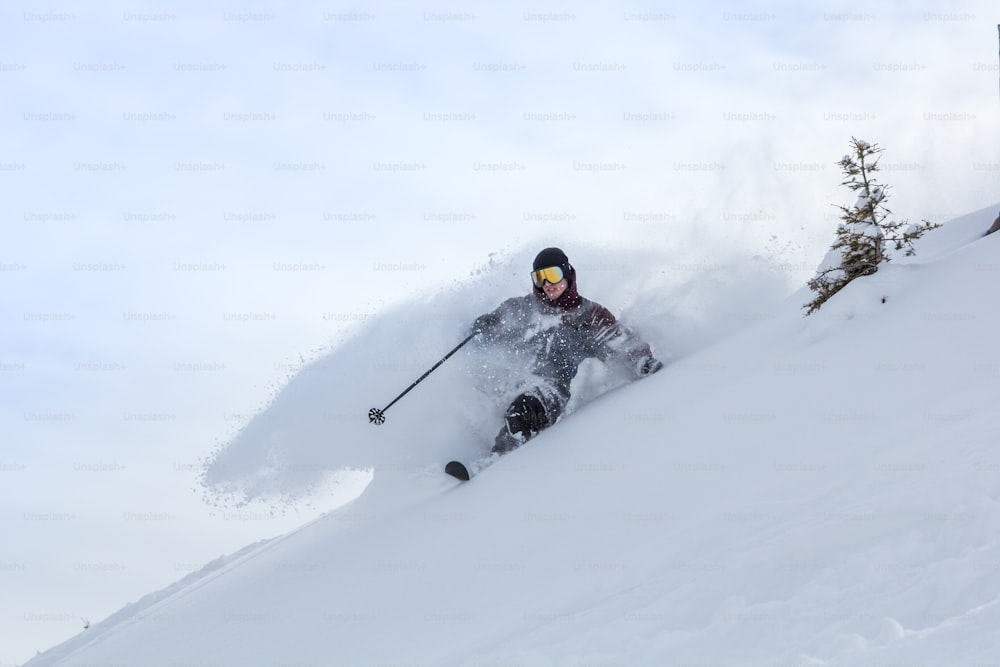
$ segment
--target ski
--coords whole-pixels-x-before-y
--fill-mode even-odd
[[[467,464],[456,460],[450,461],[445,467],[445,472],[449,475],[461,481],[468,481],[498,460],[501,455],[496,453],[492,453],[487,456]]]
[[[452,460],[445,467],[445,472],[455,478],[462,481],[468,481],[471,479],[471,475],[466,465],[459,461]]]

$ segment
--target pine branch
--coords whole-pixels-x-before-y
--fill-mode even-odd
[[[830,250],[840,254],[840,265],[818,271],[815,277],[806,284],[818,297],[802,307],[807,309],[806,316],[816,311],[827,300],[856,278],[876,273],[880,264],[892,260],[886,249],[891,242],[895,251],[903,251],[907,257],[915,254],[913,242],[925,233],[940,226],[925,221],[919,226],[907,226],[906,221],[898,222],[889,219],[894,214],[886,205],[889,195],[889,186],[878,183],[873,174],[878,171],[883,149],[875,144],[851,137],[853,153],[843,156],[838,163],[844,177],[841,184],[858,196],[853,207],[838,205],[841,222],[836,231],[836,239]]]

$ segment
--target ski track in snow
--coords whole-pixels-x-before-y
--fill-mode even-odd
[[[359,499],[283,537],[250,547],[128,607],[29,663],[33,665],[131,664],[501,665],[986,665],[1000,657],[1000,423],[993,394],[1000,365],[995,346],[997,298],[982,285],[996,275],[1000,238],[976,238],[991,222],[995,207],[955,220],[922,241],[916,258],[894,262],[842,292],[809,319],[801,316],[802,291],[720,341],[727,319],[707,314],[704,330],[669,331],[675,315],[632,321],[671,363],[660,374],[580,404],[574,415],[466,484],[441,474],[439,465],[491,434],[499,408],[469,386],[477,352],[457,358],[391,410],[382,428],[366,424],[367,410],[438,358],[465,323],[492,304],[444,305],[457,298],[449,292],[400,309],[360,331],[357,338],[304,371],[214,459],[205,481],[247,500],[306,493],[325,473],[346,466],[374,469],[372,482]],[[399,336],[412,334],[403,355],[386,360],[385,372],[371,372],[372,357],[400,348]],[[428,326],[412,332],[399,324],[424,312]],[[612,384],[611,376],[592,369],[594,382]],[[715,295],[715,303],[735,309],[737,303]],[[614,300],[594,297],[618,312]]]

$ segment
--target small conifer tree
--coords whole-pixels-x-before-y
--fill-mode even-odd
[[[831,297],[856,278],[875,273],[881,263],[891,261],[886,244],[892,244],[893,249],[911,256],[915,254],[913,243],[927,231],[941,226],[924,221],[919,225],[908,225],[906,221],[898,222],[891,219],[892,212],[886,206],[888,186],[880,185],[874,178],[883,149],[877,145],[852,137],[851,142],[852,152],[844,156],[838,163],[844,176],[842,184],[850,189],[857,199],[852,207],[838,206],[841,214],[835,241],[814,278],[807,283],[816,296],[814,300],[804,306],[807,316],[817,310]]]

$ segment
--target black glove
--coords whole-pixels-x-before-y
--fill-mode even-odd
[[[648,356],[640,362],[639,371],[640,376],[646,376],[655,373],[663,368],[663,363],[652,356]]]
[[[496,312],[491,312],[479,316],[475,321],[472,327],[472,332],[483,333],[487,333],[497,326],[501,318]]]

